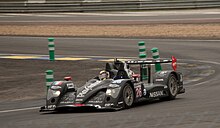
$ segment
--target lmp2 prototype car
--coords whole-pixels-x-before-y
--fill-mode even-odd
[[[177,95],[185,92],[183,85],[182,73],[178,72],[174,70],[166,71],[160,71],[153,73],[152,70],[152,65],[166,63],[171,63],[173,59],[155,59],[135,60],[131,60],[123,62],[116,59],[113,64],[107,62],[105,70],[109,73],[109,78],[101,80],[99,77],[92,78],[92,79],[86,82],[84,86],[77,88],[72,81],[68,78],[62,81],[54,81],[50,87],[47,95],[46,102],[46,106],[41,107],[40,112],[49,111],[56,111],[68,109],[84,108],[91,109],[89,108],[102,109],[111,109],[116,110],[124,108],[130,108],[133,104],[144,100],[148,101],[149,100],[159,99],[166,100],[173,100]],[[131,73],[129,66],[137,66],[140,74]]]

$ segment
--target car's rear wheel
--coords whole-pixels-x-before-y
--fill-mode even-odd
[[[170,76],[169,76],[167,84],[168,88],[168,97],[163,97],[159,99],[162,100],[166,100],[164,101],[169,100],[174,100],[175,99],[178,92],[178,85],[176,76],[174,74],[170,74]]]
[[[129,108],[133,105],[134,101],[134,92],[131,86],[132,85],[126,84],[123,89],[123,94],[124,108]]]
[[[169,93],[168,91],[169,95],[168,99],[171,100],[175,99],[178,92],[178,84],[176,76],[173,74],[172,73],[169,77],[168,82],[167,86],[168,84]]]

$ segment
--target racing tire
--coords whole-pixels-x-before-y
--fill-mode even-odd
[[[169,101],[170,100],[174,100],[175,99],[177,94],[178,94],[178,84],[176,76],[174,74],[170,74],[167,85],[169,90],[168,91],[169,96],[167,97]]]
[[[164,100],[165,101],[170,100],[174,100],[175,99],[178,92],[178,85],[176,76],[174,74],[170,74],[170,76],[169,76],[167,84],[168,88],[168,97],[164,97],[160,98],[160,100]]]
[[[130,84],[126,83],[126,85],[124,86],[122,94],[124,95],[122,95],[123,97],[124,108],[129,108],[133,105],[134,101],[134,91]]]

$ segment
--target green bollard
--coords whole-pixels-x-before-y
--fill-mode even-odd
[[[141,60],[146,60],[146,54],[139,54],[140,61]]]
[[[144,54],[146,55],[146,51],[145,42],[144,41],[140,41],[139,43],[138,41],[139,51],[139,55]],[[146,59],[146,56],[145,57]]]
[[[140,41],[139,43],[138,41],[139,51],[139,58],[142,60],[146,60],[147,58],[146,51],[145,42],[144,41]],[[142,75],[142,80],[147,80],[148,78],[147,73],[147,69],[146,65],[141,65],[141,70],[142,68],[141,74],[142,72],[141,77]]]
[[[152,57],[155,59],[159,59],[160,57],[159,56],[159,52],[158,48],[152,48],[151,50],[152,54]],[[155,68],[156,72],[162,71],[162,68],[160,64],[158,62],[156,65],[155,63]]]
[[[55,49],[54,38],[48,38],[48,42],[49,40],[48,44],[49,54],[50,61],[54,61],[55,59]]]
[[[48,90],[53,82],[54,81],[53,70],[46,70],[46,83],[47,93],[48,91]]]

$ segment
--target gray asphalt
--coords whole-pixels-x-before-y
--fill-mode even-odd
[[[177,99],[173,101],[163,102],[144,103],[130,109],[116,112],[95,112],[73,113],[67,113],[55,114],[57,113],[43,114],[39,113],[37,109],[25,110],[18,110],[14,112],[0,111],[0,119],[1,127],[23,127],[53,127],[57,128],[62,127],[89,127],[93,128],[102,127],[108,128],[113,127],[119,128],[124,127],[134,128],[139,127],[148,127],[157,128],[161,127],[166,128],[220,128],[220,99],[219,101],[220,93],[219,81],[220,75],[220,56],[219,52],[220,46],[220,40],[188,40],[166,39],[139,39],[95,38],[55,38],[56,48],[56,55],[89,56],[115,56],[133,57],[137,56],[138,52],[137,42],[142,40],[145,41],[148,50],[154,47],[159,47],[161,57],[167,57],[173,55],[180,59],[180,62],[202,63],[210,66],[215,70],[214,74],[206,77],[200,81],[189,83],[186,86],[187,90],[185,94],[179,95]],[[47,39],[44,37],[0,37],[0,53],[29,54],[47,54]],[[43,100],[35,101],[33,106],[31,101],[20,101],[20,103],[7,103],[6,105],[0,104],[1,106],[6,108],[8,104],[8,109],[3,110],[9,110],[11,105],[14,108],[24,108],[31,107],[43,104]]]

